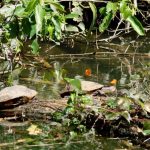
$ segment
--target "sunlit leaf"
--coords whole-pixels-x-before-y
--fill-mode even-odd
[[[26,130],[28,131],[30,135],[38,135],[42,133],[42,130],[41,129],[37,127],[38,126],[33,124]]]
[[[43,21],[45,12],[41,5],[39,3],[37,6],[36,4],[35,13],[36,27],[36,34],[38,34],[38,32],[42,30]]]
[[[66,25],[66,26],[65,30],[69,32],[79,32],[79,30],[76,26],[70,25]]]
[[[150,102],[145,102],[144,105],[144,110],[145,110],[150,113]]]
[[[117,3],[113,2],[108,2],[106,8],[107,13],[111,12],[111,10],[113,14],[115,14],[118,8],[117,5]]]
[[[15,5],[10,5],[12,4],[8,5],[4,5],[1,9],[0,7],[0,14],[1,14],[6,17],[12,16],[13,13],[15,9]]]
[[[132,11],[128,5],[127,6],[127,1],[126,0],[122,0],[120,3],[120,12],[123,19],[127,19],[128,17],[132,15]]]
[[[79,28],[83,31],[85,31],[85,24],[82,22],[81,21],[78,25]]]
[[[130,122],[132,119],[128,111],[125,111],[120,113],[122,117],[123,116],[130,124]]]
[[[48,4],[50,4],[50,6],[53,10],[54,11],[58,11],[62,13],[66,12],[65,11],[64,8],[61,4],[57,2],[52,1]],[[45,2],[46,2],[46,1],[45,0]]]
[[[79,14],[78,17],[74,17],[73,19],[74,21],[79,22],[83,21],[83,10],[79,5],[72,8],[72,13],[77,14]]]
[[[145,32],[143,27],[139,20],[134,16],[130,16],[126,19],[129,23],[130,21],[130,23],[133,28],[138,34],[142,36],[145,35]]]
[[[69,14],[68,14],[64,17],[67,19],[72,19],[80,17],[79,16],[79,14],[75,13],[71,13]]]

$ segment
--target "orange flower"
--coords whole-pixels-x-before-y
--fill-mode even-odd
[[[110,82],[112,85],[116,85],[117,81],[118,80],[114,79]]]
[[[91,68],[90,70],[89,68],[85,70],[85,76],[91,76]]]

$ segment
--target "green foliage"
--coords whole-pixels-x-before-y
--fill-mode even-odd
[[[45,12],[41,5],[39,3],[35,8],[35,14],[36,28],[36,35],[38,35],[38,33],[42,31],[43,23]]]
[[[81,131],[85,131],[85,126],[83,125],[84,119],[87,117],[85,117],[87,114],[85,107],[90,104],[92,104],[91,97],[90,97],[86,95],[82,95],[81,85],[80,80],[76,79],[65,78],[65,79],[70,85],[71,86],[74,88],[74,92],[72,93],[71,94],[69,98],[68,97],[67,105],[64,111],[64,112],[67,117],[69,116],[72,118],[68,120],[67,118],[67,124],[75,129],[77,129]]]
[[[59,2],[54,0],[22,0],[14,4],[12,1],[7,1],[0,11],[0,22],[2,25],[0,28],[2,32],[2,42],[8,42],[8,46],[11,40],[16,38],[20,41],[23,41],[27,39],[31,39],[33,41],[31,47],[34,54],[39,51],[38,41],[43,40],[49,40],[55,42],[57,45],[67,32],[71,33],[70,35],[74,33],[80,33],[84,34],[87,33],[87,37],[90,35],[91,31],[97,29],[97,23],[100,13],[104,18],[100,21],[99,28],[98,26],[100,32],[104,32],[107,28],[108,29],[111,22],[114,18],[120,14],[120,18],[122,21],[126,21],[130,23],[134,30],[140,35],[145,35],[144,29],[142,25],[135,15],[137,10],[132,3],[131,0],[112,1],[108,1],[105,7],[96,8],[96,3],[92,2],[87,2],[84,6],[82,2],[72,2],[72,6],[69,10],[65,10],[63,5]],[[90,25],[89,29],[85,29],[84,18],[84,11],[87,7],[91,10],[92,14],[92,19],[89,23]],[[68,23],[71,19],[74,23]],[[99,10],[99,12],[96,11]]]
[[[134,16],[130,16],[126,19],[129,23],[130,22],[131,25],[138,34],[142,36],[145,35],[144,29],[142,25],[138,19]]]
[[[106,6],[107,7],[104,7],[100,8],[99,13],[100,11],[100,14],[104,16],[104,19],[103,19],[101,24],[99,26],[99,30],[100,32],[104,32],[109,26],[112,20],[117,14],[117,12],[119,12],[122,20],[124,20],[130,23],[133,28],[138,34],[142,36],[145,35],[144,29],[141,23],[140,22],[135,16],[136,11],[130,0],[120,0],[122,1],[114,2],[108,2]]]
[[[31,47],[34,54],[39,50],[39,47],[37,41],[39,41],[38,39],[48,38],[50,40],[58,42],[62,37],[62,33],[63,27],[65,24],[64,12],[65,13],[63,6],[58,2],[46,0],[40,1],[35,0],[31,0],[29,1],[19,1],[15,6],[11,4],[7,8],[7,5],[2,8],[0,12],[1,16],[6,18],[7,16],[7,21],[5,22],[4,20],[2,28],[3,32],[3,36],[8,40],[8,39],[17,38],[20,40],[24,40],[27,38],[29,38],[33,40]],[[6,13],[7,10],[7,15]]]

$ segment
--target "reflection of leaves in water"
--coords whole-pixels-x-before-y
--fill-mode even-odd
[[[54,79],[55,77],[55,82],[58,83],[62,82],[64,77],[66,73],[66,71],[61,67],[59,62],[55,61],[57,62],[54,62],[53,67],[54,65],[54,70],[52,72]]]
[[[10,85],[18,84],[19,80],[19,76],[22,70],[21,68],[17,68],[15,69],[9,74],[7,82],[9,86]]]

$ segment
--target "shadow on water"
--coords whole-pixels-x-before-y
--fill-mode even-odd
[[[49,67],[45,66],[43,62],[42,63],[31,57],[25,56],[26,61],[22,67],[17,67],[13,72],[10,77],[13,84],[22,84],[34,89],[38,91],[38,99],[44,99],[49,100],[60,97],[59,94],[61,90],[66,86],[63,80],[64,77],[68,77],[72,78],[76,77],[81,79],[95,81],[105,85],[109,85],[111,80],[116,79],[118,82],[118,88],[120,88],[128,83],[129,83],[131,76],[140,73],[144,70],[149,70],[150,66],[150,56],[134,55],[128,55],[125,57],[122,55],[117,55],[113,53],[108,53],[107,51],[111,52],[114,50],[120,51],[137,52],[149,52],[150,48],[150,44],[145,44],[141,39],[141,45],[135,48],[135,45],[130,44],[128,51],[127,49],[129,40],[120,39],[120,42],[114,41],[115,44],[106,43],[100,42],[98,46],[101,48],[98,50],[92,44],[87,47],[87,45],[79,42],[75,43],[73,47],[68,44],[68,43],[62,46],[56,46],[49,44],[41,44],[41,50],[42,60],[44,59],[45,62],[49,64]],[[30,122],[28,125],[20,127],[6,127],[0,126],[0,149],[21,149],[66,149],[70,150],[74,149],[78,150],[79,149],[94,149],[92,150],[101,149],[107,150],[124,149],[143,149],[138,147],[134,147],[127,139],[108,139],[100,137],[86,136],[77,137],[72,139],[66,134],[59,130],[60,127],[56,125],[42,124],[38,122]],[[99,55],[94,55],[88,56],[84,55],[80,56],[68,55],[62,55],[62,57],[51,57],[51,55],[66,54],[74,54],[82,51],[84,53],[103,52],[107,53],[100,53]],[[40,134],[34,135],[29,135],[28,127],[32,124],[36,124]],[[91,70],[91,75],[86,77],[85,73],[86,68]],[[7,62],[0,63],[2,69],[5,64],[7,67]]]

